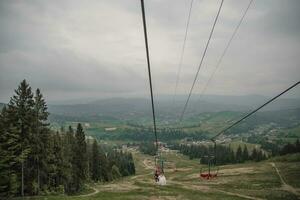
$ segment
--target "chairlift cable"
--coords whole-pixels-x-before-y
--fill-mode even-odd
[[[256,113],[256,112],[264,107],[276,99],[290,90],[295,87],[299,84],[300,84],[300,81],[298,81],[298,82],[294,84],[285,90],[268,101],[254,110],[243,117],[231,125],[221,131],[213,137],[210,139],[213,141],[222,134],[224,133],[241,122],[252,115],[252,114]]]
[[[234,31],[229,40],[222,54],[219,59],[213,72],[206,83],[204,87],[201,91],[200,94],[199,99],[201,99],[201,98],[206,91],[209,84],[213,78],[217,70],[218,70],[221,63],[226,53],[230,46],[230,45],[234,38],[245,17],[253,1],[254,0],[250,0],[249,3],[237,25],[234,30]]]
[[[143,26],[145,42],[146,51],[147,63],[148,69],[149,83],[150,87],[151,101],[152,110],[153,124],[153,128],[155,136],[156,149],[156,153],[158,153],[158,144],[157,129],[156,124],[155,109],[153,97],[153,90],[152,83],[151,70],[149,54],[148,42],[147,31],[146,24],[145,11],[144,4],[144,0],[141,0],[141,6],[142,14]]]
[[[186,43],[188,32],[190,22],[190,18],[193,5],[193,1],[195,0],[191,0],[190,5],[187,21],[185,30],[185,34],[183,42],[183,45],[181,51],[179,63],[176,77],[175,88],[173,98],[173,105],[174,105],[176,94],[177,96],[177,92],[180,76],[180,75],[182,67],[183,60],[185,49]]]
[[[224,0],[221,0],[221,4],[220,5],[216,16],[210,33],[209,37],[207,42],[199,65],[194,79],[191,87],[189,93],[188,97],[186,101],[182,112],[179,119],[179,122],[181,122],[183,118],[185,112],[187,108],[188,103],[191,97],[192,92],[198,77],[198,75],[205,57],[210,41],[213,34],[214,30],[216,24],[222,7]]]

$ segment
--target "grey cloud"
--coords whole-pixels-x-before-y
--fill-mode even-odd
[[[65,0],[61,1],[16,1],[0,1],[0,101],[6,101],[18,83],[25,78],[35,87],[40,87],[50,99],[57,99],[80,98],[84,95],[92,98],[116,96],[143,95],[148,94],[148,83],[141,15],[139,1],[125,0],[89,1],[90,2]],[[266,94],[271,95],[299,79],[300,69],[300,59],[299,55],[300,45],[299,1],[263,0],[265,1],[254,1],[237,35],[207,91],[210,94]],[[190,0],[148,0],[146,4],[146,9],[154,87],[156,95],[173,93],[176,75],[188,9],[190,4]],[[182,70],[180,77],[179,93],[184,94],[188,91],[199,63],[206,41],[220,1],[195,0],[192,12],[191,21]],[[199,93],[212,72],[232,32],[249,1],[245,0],[240,1],[226,0],[224,5],[195,89],[195,93]]]

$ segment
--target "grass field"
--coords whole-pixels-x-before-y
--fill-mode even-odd
[[[167,186],[158,186],[154,183],[153,176],[153,158],[135,151],[134,155],[137,171],[136,176],[127,177],[121,180],[106,184],[97,184],[89,186],[95,190],[89,194],[78,196],[52,196],[29,198],[26,199],[49,200],[59,200],[82,199],[94,200],[99,199],[103,200],[126,199],[167,199],[165,200],[179,199],[270,199],[274,200],[279,199],[296,199],[300,197],[300,162],[284,162],[268,161],[257,163],[250,163],[221,166],[219,169],[218,178],[208,181],[199,178],[199,172],[201,167],[196,160],[190,160],[186,157],[180,154],[170,153],[164,153],[163,156],[166,160],[165,165],[165,174],[167,178]]]

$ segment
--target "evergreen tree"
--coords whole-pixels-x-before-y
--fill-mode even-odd
[[[48,123],[46,123],[49,113],[47,111],[47,106],[42,94],[41,93],[39,89],[37,89],[34,98],[34,129],[32,132],[31,149],[32,147],[31,155],[30,157],[32,161],[33,168],[34,168],[32,176],[33,177],[33,181],[37,187],[38,188],[33,188],[33,192],[38,194],[41,185],[40,181],[40,177],[41,171],[46,171],[46,166],[45,165],[47,157],[46,144],[48,138],[47,133],[49,132],[45,131],[45,129],[48,125]]]
[[[87,173],[86,175],[87,179],[92,179],[93,170],[92,165],[93,167],[93,157],[92,159],[93,153],[93,142],[95,141],[87,139],[86,141],[87,145],[87,154],[86,152],[87,158]]]
[[[19,149],[19,135],[16,129],[12,125],[8,123],[7,110],[5,106],[0,114],[0,178],[1,176],[0,183],[0,198],[4,196],[8,197],[16,195],[18,191],[19,186],[17,178],[17,173],[15,169],[21,158],[18,151]]]
[[[100,169],[100,173],[101,181],[105,182],[108,181],[109,181],[109,165],[107,159],[106,154],[103,149],[104,148],[99,148],[99,155]]]
[[[73,157],[73,178],[75,186],[75,190],[77,191],[81,190],[84,184],[84,182],[86,179],[87,167],[86,150],[86,146],[85,135],[81,124],[79,123],[76,130],[75,139],[74,151],[72,151],[76,154]]]
[[[247,145],[245,145],[243,151],[243,156],[242,156],[244,161],[250,160],[249,159],[249,154],[248,150]]]
[[[101,175],[100,174],[100,170],[99,153],[99,149],[98,144],[96,140],[94,140],[92,148],[92,161],[91,165],[92,171],[92,180],[97,181],[95,182],[99,181]]]
[[[99,147],[96,141],[91,145],[86,143],[85,136],[81,124],[78,124],[75,136],[71,125],[67,132],[62,128],[61,133],[52,131],[49,129],[47,121],[48,115],[46,103],[39,89],[37,89],[34,98],[29,85],[24,79],[15,91],[16,94],[12,97],[7,107],[4,107],[0,115],[0,198],[27,194],[28,195],[35,195],[42,191],[49,191],[73,193],[82,189],[87,177],[88,168],[87,147],[91,150],[90,168],[93,180],[109,181],[124,176],[130,175],[135,173],[135,168],[132,154],[108,148],[104,149]]]
[[[64,139],[64,144],[63,148],[65,165],[66,166],[65,173],[65,179],[66,177],[65,184],[65,190],[67,193],[71,193],[74,192],[73,189],[73,185],[74,183],[72,174],[73,172],[73,167],[72,163],[74,159],[73,158],[74,155],[73,151],[75,143],[74,131],[70,125]]]
[[[40,138],[41,139],[39,139],[41,143],[40,146],[41,147],[38,158],[37,168],[35,169],[37,174],[36,173],[37,185],[37,193],[42,190],[46,190],[48,187],[49,179],[48,175],[49,171],[49,165],[48,161],[51,159],[49,157],[51,156],[52,148],[51,143],[50,145],[52,135],[55,134],[47,127],[43,127],[45,128],[41,128],[39,132]]]
[[[236,160],[238,163],[242,163],[243,162],[243,158],[242,149],[240,145],[239,144],[236,154]]]
[[[258,156],[257,149],[255,148],[253,148],[251,156],[251,159],[254,161],[256,161]]]
[[[128,170],[131,175],[135,175],[135,166],[132,154],[131,152],[128,156],[129,166],[128,165]]]
[[[32,138],[33,121],[34,117],[33,109],[34,105],[33,94],[31,88],[25,80],[23,80],[15,91],[16,94],[11,98],[8,107],[9,119],[11,124],[15,127],[18,132],[20,141],[20,148],[18,151],[18,157],[20,157],[20,170],[19,174],[21,174],[21,188],[21,195],[24,196],[24,190],[25,182],[25,178],[29,178],[28,174],[25,173],[29,170],[31,170],[31,166],[27,166],[25,170],[25,163],[31,150],[30,142]],[[27,175],[27,177],[24,176]]]
[[[285,145],[280,152],[280,155],[290,154],[291,153],[295,153],[296,151],[296,146],[290,143],[289,143]]]
[[[230,150],[230,163],[236,163],[236,161],[235,154],[233,150]]]
[[[257,156],[255,160],[257,162],[258,162],[262,160],[263,160],[263,152],[260,150],[257,151]]]

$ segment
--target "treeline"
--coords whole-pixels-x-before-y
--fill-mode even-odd
[[[217,145],[216,148],[216,156],[214,153],[214,147],[211,145],[197,145],[191,144],[193,145],[185,144],[173,144],[171,148],[177,150],[181,153],[185,155],[189,156],[190,159],[200,159],[201,164],[207,164],[209,159],[215,156],[216,158],[216,164],[219,165],[239,163],[243,163],[243,162],[251,160],[257,162],[266,159],[266,155],[262,152],[262,150],[254,148],[252,152],[250,153],[246,145],[245,145],[243,149],[240,145],[235,153],[230,147],[223,145]]]
[[[255,144],[260,144],[263,149],[269,152],[270,152],[270,156],[286,155],[287,154],[296,153],[300,152],[300,143],[298,138],[294,144],[289,143],[285,144],[287,143],[282,139],[276,139],[275,141],[271,142],[269,141],[267,137],[260,137],[252,136],[248,138],[247,142]]]
[[[295,153],[299,153],[300,151],[300,143],[298,138],[295,143],[296,144],[287,143],[289,144],[284,145],[280,151],[280,155],[283,155]]]
[[[79,122],[75,133],[70,125],[67,131],[63,131],[55,133],[56,142],[53,149],[54,161],[57,160],[55,166],[57,170],[57,174],[59,178],[55,185],[50,185],[50,189],[55,191],[60,190],[59,192],[65,192],[69,194],[75,193],[83,189],[86,182],[91,180],[95,182],[107,182],[126,176],[135,174],[135,167],[132,154],[107,147],[103,147],[94,139],[86,140],[82,126]],[[63,173],[59,172],[61,169]]]
[[[273,156],[279,155],[280,151],[280,146],[275,142],[270,142],[267,137],[258,137],[254,135],[249,137],[248,136],[247,141],[248,143],[257,144],[259,144],[261,147],[262,148],[270,153],[270,154],[268,155]]]
[[[117,178],[135,173],[135,169],[132,156],[131,154],[121,152],[116,150],[104,151],[98,145],[95,140],[91,146],[87,141],[81,124],[79,123],[75,132],[70,126],[68,131],[55,132],[50,129],[47,121],[49,114],[47,111],[46,101],[38,88],[34,95],[31,88],[24,79],[15,91],[14,95],[6,106],[1,111],[0,118],[0,197],[32,195],[41,195],[50,192],[66,193],[68,194],[75,193],[83,189],[85,182],[91,179],[95,181],[110,181]]]

